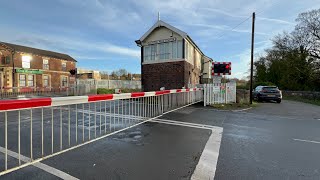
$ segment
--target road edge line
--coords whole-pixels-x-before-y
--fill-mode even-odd
[[[201,155],[198,163],[191,177],[191,180],[199,180],[208,179],[206,180],[214,179],[215,174],[218,160],[220,147],[222,139],[223,128],[221,127],[217,127],[213,129],[212,128],[212,132],[209,138]]]
[[[39,162],[32,165],[46,172],[62,179],[69,180],[79,180],[79,179],[71,175],[60,170],[45,164]],[[9,150],[8,151],[8,155],[16,159],[18,159],[19,154],[13,151]],[[21,161],[26,162],[28,162],[27,163],[31,161],[31,159],[22,155],[20,155],[21,159]],[[0,146],[0,152],[4,153],[5,149],[4,148]]]

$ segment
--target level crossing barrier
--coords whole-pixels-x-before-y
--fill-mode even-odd
[[[158,117],[175,109],[203,101],[203,88],[193,88],[191,89],[184,89],[166,90],[150,92],[141,92],[117,94],[94,95],[62,97],[43,98],[12,100],[0,100],[0,176],[13,171],[19,169],[84,145],[149,121]]]

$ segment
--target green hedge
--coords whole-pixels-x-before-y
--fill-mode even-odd
[[[121,92],[124,93],[138,92],[142,92],[142,90],[140,89],[121,89]]]
[[[97,90],[97,94],[113,94],[115,93],[115,89],[108,89],[102,88],[98,88]],[[140,89],[121,89],[121,92],[124,93],[139,92],[143,91]]]

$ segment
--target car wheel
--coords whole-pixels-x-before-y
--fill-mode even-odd
[[[258,95],[257,100],[258,102],[262,102],[262,100]]]
[[[281,99],[276,101],[277,103],[281,103]]]

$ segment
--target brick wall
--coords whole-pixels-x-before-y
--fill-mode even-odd
[[[167,89],[180,89],[183,87],[187,87],[191,76],[191,82],[194,83],[199,84],[199,78],[198,73],[200,76],[200,70],[196,69],[193,69],[193,65],[185,61],[180,61],[178,62],[170,62],[164,63],[148,64],[142,65],[142,85],[144,91],[153,91],[158,90],[162,87],[165,87]]]
[[[74,69],[76,67],[76,63],[74,62],[63,60],[52,58],[38,56],[34,55],[30,63],[30,69],[34,69],[43,71],[43,75],[44,74],[50,75],[51,87],[56,88],[60,87],[61,85],[61,75],[70,77],[71,76],[69,72],[70,69]],[[22,68],[22,54],[18,53],[17,52],[14,56],[15,69],[16,68]],[[35,75],[35,80],[34,85],[37,87],[43,87],[43,81],[42,74],[38,75],[39,74]],[[43,59],[48,59],[49,61],[49,70],[44,70],[43,67]],[[19,87],[19,74],[15,72],[15,87]],[[10,64],[3,65],[6,70],[7,69],[11,68],[13,64],[11,60]],[[66,70],[62,72],[62,62],[66,62]],[[6,86],[11,87],[11,79],[9,80],[3,79],[10,82],[8,86],[7,84],[9,83],[3,84]],[[68,77],[68,81],[70,82],[70,80]]]

